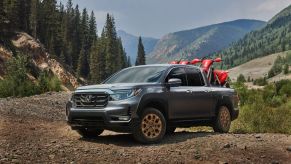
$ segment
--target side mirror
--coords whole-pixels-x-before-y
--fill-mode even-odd
[[[171,78],[173,79],[169,79],[167,85],[170,87],[176,87],[181,86],[182,82],[181,79],[175,78]]]
[[[220,58],[216,58],[215,60],[214,58],[214,62],[221,62],[223,60]]]

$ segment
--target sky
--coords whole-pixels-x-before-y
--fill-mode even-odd
[[[143,36],[159,38],[168,33],[189,29],[217,23],[239,19],[254,19],[266,21],[270,19],[276,14],[289,5],[291,5],[291,0],[73,0],[74,5],[78,4],[81,9],[86,7],[89,11],[93,10],[95,14],[99,33],[101,32],[105,22],[106,14],[108,13],[113,14],[116,21],[117,30],[123,30],[137,36]],[[68,0],[62,0],[64,4]]]

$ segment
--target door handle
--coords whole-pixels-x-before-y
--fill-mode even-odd
[[[187,90],[186,93],[192,93],[192,91],[191,90]]]
[[[204,90],[204,92],[208,92],[207,93],[211,91],[209,90]]]

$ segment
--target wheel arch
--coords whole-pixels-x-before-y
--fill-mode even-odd
[[[231,120],[233,120],[234,116],[234,111],[233,111],[234,109],[233,104],[231,98],[232,97],[226,96],[221,96],[221,97],[218,101],[216,106],[215,115],[216,116],[217,116],[219,108],[222,106],[226,106],[227,107],[229,111],[231,116]]]
[[[142,98],[141,102],[138,107],[137,111],[137,115],[140,116],[141,116],[142,113],[144,109],[151,107],[156,109],[160,111],[164,116],[167,121],[168,119],[168,104],[167,100],[160,98],[150,97],[152,98],[147,97],[149,98],[144,97],[146,98]]]

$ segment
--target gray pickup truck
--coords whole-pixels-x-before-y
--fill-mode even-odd
[[[206,126],[212,126],[215,132],[226,133],[229,131],[231,121],[237,118],[239,113],[238,106],[239,99],[237,94],[233,89],[214,86],[210,85],[204,74],[199,67],[188,65],[178,65],[161,64],[157,65],[148,65],[132,67],[121,70],[109,78],[99,85],[83,86],[78,88],[73,94],[66,107],[66,115],[68,124],[83,137],[92,137],[100,135],[105,129],[120,132],[132,133],[136,140],[143,143],[153,143],[161,141],[165,134],[170,134],[174,132],[177,127]]]

